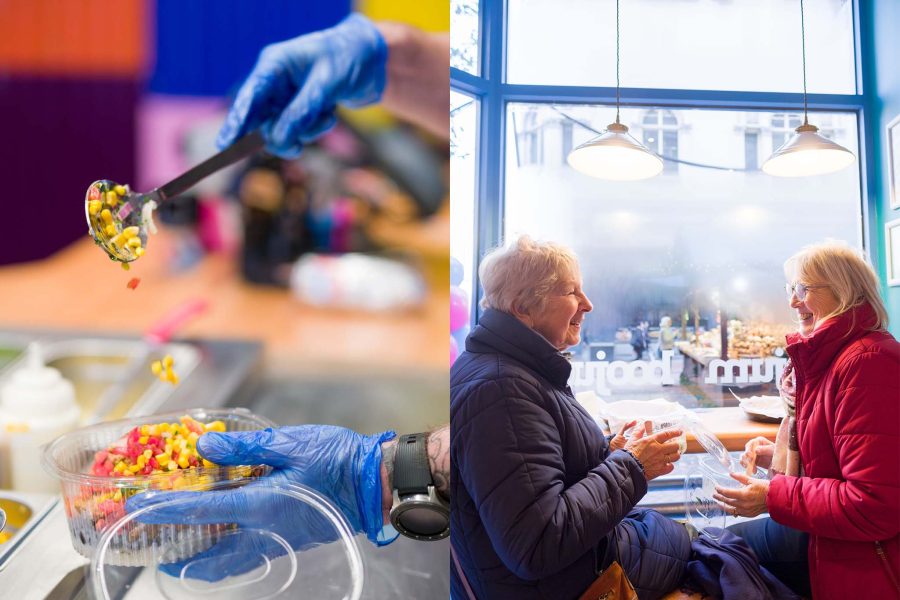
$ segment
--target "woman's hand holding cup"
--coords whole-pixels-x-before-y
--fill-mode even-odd
[[[683,432],[679,429],[669,429],[652,434],[652,423],[645,421],[643,429],[637,427],[623,449],[632,453],[643,466],[645,476],[648,481],[665,474],[671,473],[674,469],[673,463],[680,459],[679,443],[677,439]]]

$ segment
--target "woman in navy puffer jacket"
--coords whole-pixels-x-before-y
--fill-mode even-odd
[[[451,370],[451,523],[454,554],[464,578],[452,567],[452,597],[481,599],[577,598],[614,559],[620,563],[642,600],[659,598],[681,582],[690,553],[689,536],[682,526],[653,511],[634,507],[647,491],[648,480],[673,470],[672,462],[678,460],[677,431],[635,435],[626,443],[621,433],[608,441],[586,411],[576,402],[567,384],[571,368],[561,351],[579,342],[582,319],[593,307],[582,290],[577,258],[567,248],[523,237],[484,258],[480,270],[486,310]]]

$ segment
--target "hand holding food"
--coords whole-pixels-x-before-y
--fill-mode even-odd
[[[343,514],[353,531],[364,532],[375,543],[386,543],[380,536],[383,526],[381,470],[381,444],[396,435],[391,431],[369,436],[336,426],[305,425],[244,432],[210,433],[199,438],[198,447],[203,457],[221,465],[266,464],[275,467],[266,480],[277,483],[298,483],[314,489],[327,496]],[[242,528],[274,529],[296,549],[330,541],[335,533],[315,512],[284,504],[276,498],[253,493],[253,484],[244,487],[212,493],[178,492],[183,497],[194,499],[159,508],[138,520],[148,523],[235,523]],[[209,565],[209,569],[192,569],[192,577],[213,581],[254,568],[259,557],[259,550],[237,547],[231,538],[190,559],[197,564]],[[127,501],[128,512],[171,499],[175,494],[157,494],[150,496],[137,495]],[[175,563],[161,567],[165,572],[178,574],[184,564]],[[269,557],[284,553],[284,547],[274,546],[262,550]]]
[[[663,475],[670,473],[675,469],[673,463],[680,459],[679,443],[676,438],[684,433],[679,429],[671,429],[652,434],[652,423],[645,422],[643,431],[639,427],[623,449],[631,452],[643,466],[645,477],[649,481]]]
[[[747,442],[744,453],[740,456],[740,464],[746,468],[755,460],[755,466],[766,468],[770,468],[772,459],[774,453],[775,443],[764,437],[758,436]]]

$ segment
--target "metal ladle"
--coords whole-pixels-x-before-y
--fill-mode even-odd
[[[140,257],[147,242],[147,232],[156,233],[152,221],[152,212],[163,202],[186,191],[206,177],[217,171],[259,151],[264,147],[264,139],[258,131],[243,137],[227,148],[167,183],[149,192],[133,192],[127,187],[110,180],[97,180],[88,187],[85,199],[85,213],[91,237],[115,262],[128,263]],[[139,244],[130,240],[140,240]]]

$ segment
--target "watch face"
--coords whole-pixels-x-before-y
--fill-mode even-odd
[[[416,534],[424,536],[431,536],[436,535],[444,531],[447,527],[448,523],[446,515],[439,512],[431,508],[421,507],[414,507],[403,512],[400,516],[400,520],[405,529]]]

